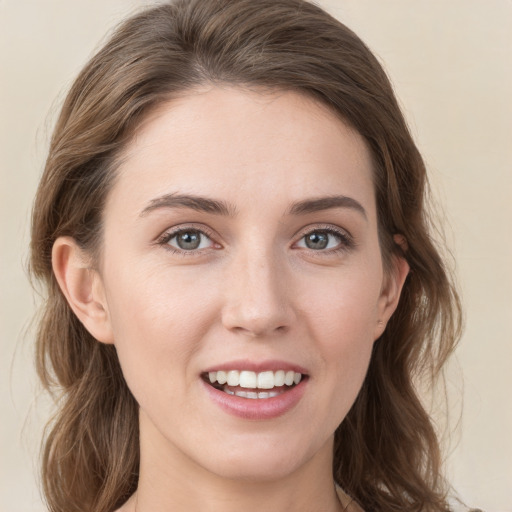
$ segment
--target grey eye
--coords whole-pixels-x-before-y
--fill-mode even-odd
[[[314,232],[305,236],[305,244],[309,249],[313,249],[317,250],[320,249],[324,249],[328,246],[329,240],[329,235],[324,232]]]
[[[207,247],[210,245],[210,241],[208,237],[201,232],[196,230],[185,230],[187,231],[182,231],[173,236],[169,241],[168,244],[181,250],[190,251]]]
[[[336,229],[322,228],[313,229],[302,236],[295,245],[295,247],[320,252],[330,253],[333,251],[349,249],[353,247],[353,243],[350,235]]]

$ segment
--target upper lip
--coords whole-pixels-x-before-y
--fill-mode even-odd
[[[270,360],[256,361],[244,359],[234,360],[213,365],[203,370],[203,373],[218,371],[243,370],[256,372],[285,370],[286,371],[292,371],[306,375],[307,373],[305,368],[298,364],[280,360]]]

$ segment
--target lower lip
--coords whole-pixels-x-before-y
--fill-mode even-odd
[[[276,418],[283,415],[298,404],[305,391],[308,379],[303,379],[299,384],[295,386],[275,397],[264,399],[250,399],[227,394],[223,391],[217,389],[203,381],[203,384],[211,399],[225,411],[231,415],[250,420],[264,420]]]

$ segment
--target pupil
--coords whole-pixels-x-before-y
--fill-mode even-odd
[[[310,234],[306,236],[306,246],[311,249],[324,249],[328,244],[328,234],[320,232],[316,232]]]
[[[200,244],[201,239],[200,238],[200,234],[196,232],[185,232],[178,235],[177,239],[177,243],[180,248],[185,250],[189,250],[196,249]]]

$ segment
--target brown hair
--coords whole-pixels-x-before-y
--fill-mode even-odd
[[[441,258],[429,234],[431,230],[425,207],[426,179],[425,166],[409,132],[386,75],[372,53],[354,33],[313,4],[300,0],[180,0],[143,11],[124,22],[81,72],[67,96],[53,134],[50,150],[33,209],[31,267],[34,276],[43,281],[49,291],[37,335],[37,366],[44,386],[58,396],[58,413],[48,427],[43,453],[43,485],[49,508],[55,512],[93,511],[110,512],[121,505],[136,489],[138,477],[138,406],[125,384],[114,347],[97,342],[72,313],[57,284],[51,266],[52,245],[58,236],[69,235],[94,255],[101,247],[102,209],[114,178],[118,157],[148,110],[176,95],[202,84],[226,83],[246,87],[294,90],[323,102],[359,132],[366,141],[374,159],[374,177],[382,251],[385,262],[398,247],[392,243],[393,234],[400,233],[408,243],[404,254],[411,268],[398,308],[374,348],[367,377],[352,409],[335,433],[334,479],[367,510],[434,511],[448,510],[441,470],[440,450],[433,424],[419,398],[415,384],[420,377],[437,378],[460,333],[460,305]]]

